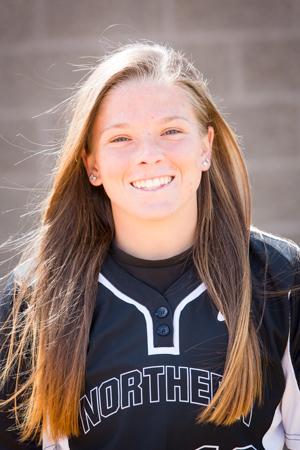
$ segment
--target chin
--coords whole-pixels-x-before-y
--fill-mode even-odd
[[[170,217],[174,214],[174,211],[169,211],[171,210],[165,211],[167,210],[163,211],[153,211],[145,212],[141,214],[141,210],[137,215],[136,213],[136,217],[142,220],[156,221],[168,219]]]

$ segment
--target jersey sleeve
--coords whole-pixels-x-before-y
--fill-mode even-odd
[[[11,417],[11,413],[9,413],[8,408],[0,408],[0,450],[42,450],[42,447],[32,442],[28,443],[20,443],[18,439],[18,434],[16,430],[16,425],[15,420]],[[12,304],[12,295],[13,281],[11,277],[3,293],[1,293],[0,300],[0,324],[1,330],[3,324],[8,317]],[[11,387],[9,381],[6,386],[0,391],[0,395],[1,399],[5,399],[10,391],[11,393]],[[3,348],[0,354],[1,362],[1,367],[5,357],[5,352]],[[5,338],[5,332],[1,331],[0,335],[1,343]]]
[[[292,450],[300,450],[300,288],[300,251],[298,251],[295,260],[294,270],[295,274],[293,286],[289,294],[290,316],[290,326],[288,343],[286,349],[282,362],[286,383],[284,395],[282,401],[282,417],[285,434],[286,447]]]

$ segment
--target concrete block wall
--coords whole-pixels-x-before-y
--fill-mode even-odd
[[[98,57],[111,47],[137,39],[149,39],[169,44],[183,51],[192,58],[209,82],[209,86],[217,104],[240,138],[250,173],[254,208],[253,223],[262,228],[300,242],[300,175],[300,63],[300,2],[296,0],[225,0],[153,0],[149,1],[131,0],[86,0],[82,2],[67,0],[0,0],[0,31],[1,35],[0,108],[0,242],[19,231],[25,231],[34,218],[28,211],[33,198],[43,194],[44,185],[54,160],[51,154],[57,150],[57,138],[64,129],[64,120],[59,113],[44,113],[70,96],[70,86],[81,78],[84,73],[76,70],[74,65],[93,61],[91,57]]]
[[[51,155],[57,149],[56,140],[65,124],[55,113],[42,114],[70,96],[69,87],[82,76],[83,72],[76,72],[71,64],[83,64],[89,56],[98,57],[111,46],[137,39],[150,39],[175,46],[190,56],[209,81],[209,87],[218,105],[241,139],[251,178],[254,208],[253,223],[267,230],[291,238],[300,244],[300,145],[300,4],[299,0],[118,0],[87,0],[83,1],[61,0],[0,0],[1,69],[0,78],[0,243],[17,232],[25,231],[34,218],[29,212],[33,196],[43,195],[44,184],[54,159]],[[8,268],[8,261],[0,270],[4,274]]]

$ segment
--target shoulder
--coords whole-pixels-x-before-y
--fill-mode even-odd
[[[265,349],[272,360],[278,353],[282,359],[290,334],[292,347],[299,346],[300,338],[300,329],[299,325],[300,315],[300,300],[298,287],[300,283],[300,248],[294,241],[259,229],[251,226],[250,235],[250,260],[253,294],[252,310],[257,324],[259,324],[259,332],[262,340],[266,345]]]
[[[251,225],[250,234],[250,261],[252,272],[258,274],[262,271],[274,279],[279,279],[285,284],[281,288],[287,287],[287,283],[291,286],[293,283],[295,276],[299,273],[300,265],[300,247],[292,240],[265,231]]]
[[[251,226],[250,231],[250,246],[253,251],[259,254],[267,254],[267,256],[279,258],[282,262],[286,261],[286,264],[294,265],[300,262],[300,248],[293,240],[277,235],[271,233],[253,226]]]

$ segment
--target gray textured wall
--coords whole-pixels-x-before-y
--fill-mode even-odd
[[[41,114],[69,96],[69,87],[84,74],[70,64],[82,64],[87,60],[83,56],[98,56],[113,45],[140,38],[157,40],[183,50],[195,63],[209,81],[209,86],[216,102],[241,138],[251,178],[254,208],[253,223],[267,230],[300,241],[299,219],[300,115],[300,69],[299,65],[300,47],[300,0],[294,0],[218,0],[153,0],[149,1],[131,0],[87,0],[83,1],[59,0],[0,0],[0,27],[1,31],[0,114],[0,212],[0,242],[19,230],[24,231],[32,219],[27,213],[32,194],[40,194],[53,160],[49,155],[55,148],[55,142],[65,122],[58,114]]]
[[[218,105],[243,141],[243,146],[251,178],[254,207],[253,221],[257,226],[293,239],[300,243],[299,219],[300,179],[300,66],[300,0],[153,0],[149,1],[133,0],[0,0],[1,65],[0,80],[0,243],[18,230],[25,231],[33,219],[27,214],[32,196],[40,194],[53,160],[49,154],[55,150],[55,139],[65,124],[58,114],[42,114],[71,95],[68,87],[82,76],[70,63],[81,64],[87,60],[81,56],[99,56],[112,45],[139,38],[152,39],[173,45],[191,57],[210,82],[209,86]]]

